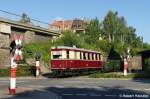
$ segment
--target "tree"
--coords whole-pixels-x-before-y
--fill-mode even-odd
[[[62,37],[58,39],[54,42],[56,44],[54,45],[64,46],[68,46],[73,47],[74,46],[81,47],[81,45],[79,41],[80,41],[80,39],[76,34],[71,31],[65,31],[62,33]]]
[[[109,42],[111,42],[115,40],[115,35],[117,32],[117,17],[118,13],[116,11],[115,13],[111,11],[110,10],[104,19],[103,24],[103,36],[104,34],[105,38],[109,40]]]
[[[25,13],[22,13],[21,19],[20,22],[25,23],[31,23],[30,17]]]
[[[92,44],[96,42],[94,41],[98,41],[101,34],[101,25],[98,19],[99,18],[96,18],[91,20],[89,25],[87,27],[85,35],[86,37],[86,41],[90,44]]]
[[[117,42],[121,42],[123,45],[125,42],[125,38],[127,33],[126,22],[124,18],[125,17],[118,17],[117,20],[117,34],[116,32],[117,35],[116,36],[117,40],[116,38]]]

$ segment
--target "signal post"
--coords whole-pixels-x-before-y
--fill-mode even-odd
[[[36,75],[35,73],[36,78],[39,78],[40,72],[40,62],[41,54],[38,52],[35,53],[36,66]]]
[[[10,81],[9,93],[12,95],[15,95],[16,93],[16,78],[17,66],[17,62],[21,61],[22,59],[23,61],[22,50],[21,52],[22,45],[23,35],[16,35],[14,32],[13,37],[13,41],[11,41],[15,43],[14,44],[12,50],[11,66]]]

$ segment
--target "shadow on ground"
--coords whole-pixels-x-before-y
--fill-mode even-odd
[[[98,88],[76,88],[72,87],[66,88],[48,87],[40,90],[27,91],[17,94],[14,96],[10,98],[4,98],[7,99],[150,99],[150,92],[139,91],[128,89],[124,89],[124,88],[119,86],[113,87],[101,87],[101,86]]]
[[[83,76],[87,76],[93,72],[84,72],[86,73],[76,74],[67,74],[57,75],[53,73],[48,73],[42,74],[43,77],[50,78],[67,78],[74,77]]]
[[[132,79],[134,82],[138,82],[144,84],[149,84],[150,86],[150,78],[144,79],[146,78],[134,78]]]

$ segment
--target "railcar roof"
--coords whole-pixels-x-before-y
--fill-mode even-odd
[[[82,48],[71,47],[65,46],[58,46],[56,47],[51,47],[51,49],[68,49],[75,50],[86,51],[91,52],[98,53],[102,54],[100,52],[96,51],[89,50]]]

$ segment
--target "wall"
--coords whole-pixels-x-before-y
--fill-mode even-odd
[[[10,65],[10,52],[9,48],[10,42],[9,44],[10,40],[10,35],[9,34],[1,33],[0,34],[0,68],[5,67],[11,66]]]
[[[26,31],[24,35],[24,42],[28,44],[29,43],[34,43],[34,38],[35,32],[33,31]]]
[[[52,38],[52,36],[47,34],[39,33],[32,31],[26,31],[24,35],[25,41],[24,39],[25,43],[29,44],[28,43],[44,42],[46,42],[51,40]]]
[[[52,40],[52,36],[47,34],[43,34],[36,32],[34,36],[34,42],[47,42],[51,40]]]
[[[131,58],[131,62],[132,70],[142,70],[142,60],[141,56],[135,56]]]

